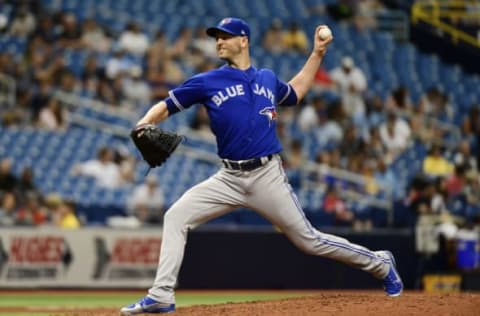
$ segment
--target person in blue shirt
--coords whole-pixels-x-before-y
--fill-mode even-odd
[[[326,257],[343,262],[363,270],[382,280],[388,296],[399,296],[404,286],[395,267],[394,258],[389,251],[373,251],[336,236],[323,233],[315,229],[306,218],[285,174],[279,154],[283,149],[276,134],[277,106],[295,106],[306,94],[312,85],[316,73],[333,38],[320,39],[317,33],[327,25],[316,27],[312,51],[301,70],[287,83],[279,79],[274,72],[268,69],[257,69],[251,63],[249,50],[250,38],[250,28],[246,22],[238,18],[230,17],[221,20],[218,25],[207,29],[207,34],[215,38],[218,57],[227,63],[223,67],[195,75],[170,92],[166,99],[156,104],[139,120],[138,124],[156,124],[196,104],[204,105],[208,113],[212,130],[216,138],[219,156],[224,166],[211,177],[189,189],[165,214],[160,258],[155,280],[147,295],[139,301],[121,309],[121,315],[132,315],[144,313],[167,313],[175,310],[175,300],[174,289],[182,261],[188,231],[212,219],[225,214],[239,207],[246,207],[254,210],[278,227],[297,247],[309,254]]]

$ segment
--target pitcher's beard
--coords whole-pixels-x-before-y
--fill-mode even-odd
[[[231,58],[227,57],[220,57],[220,59],[224,61],[229,65],[233,65],[233,60],[232,62]]]

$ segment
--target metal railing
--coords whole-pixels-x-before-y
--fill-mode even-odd
[[[330,167],[325,168],[325,167],[314,162],[308,161],[301,168],[301,179],[302,187],[308,189],[319,192],[323,194],[326,189],[326,183],[321,179],[325,176],[331,176],[344,183],[349,183],[357,187],[366,187],[370,181],[375,181],[379,191],[383,193],[381,197],[352,189],[346,188],[340,188],[339,191],[340,196],[346,200],[367,206],[369,206],[381,209],[387,212],[387,222],[390,227],[393,223],[393,188],[390,184],[378,181],[368,177],[342,169]],[[319,175],[319,177],[312,177],[312,175]]]
[[[478,1],[470,1],[466,0],[462,1],[438,1],[432,0],[430,1],[418,1],[412,6],[411,15],[411,20],[413,24],[417,24],[420,21],[431,25],[449,34],[454,42],[462,41],[480,49],[480,39],[465,32],[452,24],[446,22],[446,19],[452,23],[459,20],[469,20],[480,21],[480,6],[478,5]]]
[[[96,99],[80,97],[78,95],[57,90],[52,96],[56,98],[64,104],[68,106],[72,109],[76,110],[80,108],[88,108],[96,111],[127,120],[133,123],[138,114],[129,107],[127,106],[117,106],[105,103]]]
[[[451,138],[443,139],[439,138],[432,140],[436,143],[443,145],[448,148],[456,148],[461,140],[462,136],[460,127],[452,123],[445,122],[433,117],[427,115],[423,115],[422,120],[422,124],[421,128],[425,128],[427,129],[432,127],[439,130],[452,136]],[[418,115],[418,114],[402,110],[398,110],[398,115],[408,120],[413,118]]]

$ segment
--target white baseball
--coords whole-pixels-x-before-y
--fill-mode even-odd
[[[328,27],[324,27],[326,28],[322,28],[318,31],[318,35],[321,40],[324,40],[332,36],[332,32],[331,31]]]

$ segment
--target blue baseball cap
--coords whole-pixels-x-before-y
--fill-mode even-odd
[[[248,25],[244,20],[237,18],[232,17],[228,17],[221,20],[216,27],[211,27],[206,30],[206,32],[210,37],[215,37],[218,31],[223,32],[236,36],[246,36],[250,39],[250,29]]]

